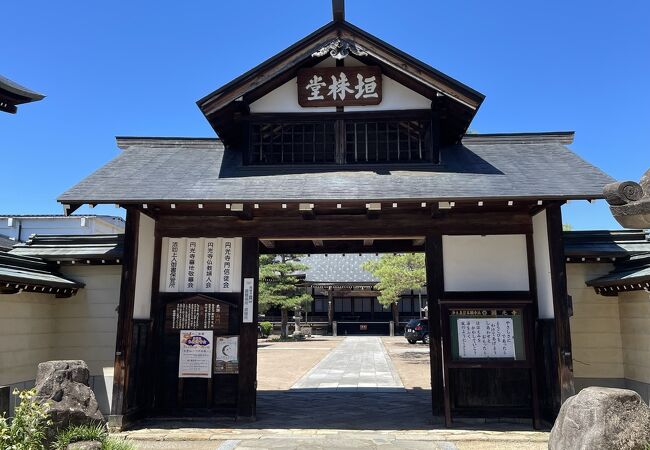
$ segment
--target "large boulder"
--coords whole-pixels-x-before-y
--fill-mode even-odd
[[[630,390],[600,387],[589,387],[582,390],[576,395],[569,398],[562,406],[551,432],[549,440],[549,450],[645,450],[650,442],[650,408],[636,392]]]
[[[62,361],[48,361],[39,364],[36,382],[36,399],[42,403],[47,402],[49,406],[48,411],[53,423],[52,433],[72,425],[77,425],[105,423],[104,417],[101,413],[93,391],[89,388],[89,369],[85,362],[80,360],[64,360]]]

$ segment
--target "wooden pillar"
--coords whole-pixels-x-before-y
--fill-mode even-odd
[[[556,359],[559,384],[559,393],[560,405],[554,405],[559,412],[559,406],[571,396],[575,394],[573,375],[571,335],[570,336],[569,307],[566,273],[566,262],[564,252],[562,223],[561,204],[557,203],[549,206],[546,211],[552,287],[555,328]]]
[[[119,428],[123,427],[123,416],[127,413],[129,406],[127,400],[129,363],[131,356],[133,329],[133,312],[135,296],[137,254],[138,250],[139,211],[133,207],[126,207],[126,220],[124,242],[124,253],[122,259],[122,271],[118,312],[118,320],[115,352],[111,415],[108,425]]]
[[[427,284],[427,299],[429,323],[430,347],[431,388],[432,398],[432,413],[435,417],[441,414],[445,401],[446,383],[443,377],[442,328],[439,302],[444,290],[443,269],[442,234],[433,234],[426,237],[425,250],[425,257]],[[450,421],[450,411],[444,408],[446,419]]]
[[[328,289],[328,320],[329,328],[331,329],[333,324],[334,308],[333,301],[334,303],[333,296],[333,289],[331,285]]]
[[[259,243],[257,238],[243,238],[242,245],[242,294],[240,298],[240,306],[239,310],[240,324],[239,349],[239,377],[238,386],[237,419],[254,420],[256,415],[256,386],[258,323],[259,261]],[[249,323],[243,323],[243,282],[244,278],[253,278],[254,286],[253,321]]]

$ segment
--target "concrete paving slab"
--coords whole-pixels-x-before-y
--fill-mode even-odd
[[[371,387],[390,387],[403,389],[403,384],[389,357],[380,337],[366,336],[345,337],[333,350],[292,386],[290,390],[319,389],[327,389],[335,387],[340,391],[350,392],[354,389],[360,390]]]

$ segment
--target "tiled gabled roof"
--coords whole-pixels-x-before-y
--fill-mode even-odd
[[[407,199],[427,201],[510,199],[587,199],[602,198],[602,187],[612,181],[611,177],[579,157],[564,145],[573,138],[571,133],[536,133],[530,134],[467,136],[461,145],[441,148],[441,164],[361,166],[353,165],[290,166],[266,167],[243,165],[241,151],[225,149],[218,139],[199,139],[120,138],[117,143],[125,150],[114,159],[61,195],[58,200],[66,204],[101,203],[142,203],[158,201],[292,201],[357,200],[374,201]]]

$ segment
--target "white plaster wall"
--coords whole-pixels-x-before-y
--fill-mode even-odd
[[[407,88],[389,77],[382,75],[382,100],[380,104],[367,106],[346,106],[344,111],[371,111],[394,110],[431,109],[431,100]],[[263,113],[336,112],[336,107],[302,107],[298,104],[297,85],[297,79],[294,78],[249,105],[251,113]],[[345,66],[352,67],[365,66],[360,61],[348,56],[344,61]],[[335,63],[333,58],[329,58],[320,63],[315,67],[334,67]]]
[[[645,291],[634,291],[619,293],[620,325],[623,354],[623,359],[625,378],[644,383],[650,383],[650,294]]]
[[[543,319],[549,319],[554,317],[553,297],[549,245],[546,212],[542,211],[533,217],[532,221],[533,225],[533,244],[535,256],[536,286],[537,290],[538,310],[539,317]]]
[[[138,251],[136,267],[136,277],[134,307],[133,315],[134,319],[149,319],[150,315],[154,261],[155,231],[155,220],[144,214],[140,213],[139,223],[138,244]]]
[[[443,242],[444,287],[447,292],[459,291],[529,291],[529,285],[527,255],[525,235],[466,235],[456,236],[444,235]]]
[[[66,299],[56,299],[54,295],[30,293],[23,292],[18,294],[0,294],[0,385],[7,385],[35,379],[38,363],[51,359],[52,351],[55,344],[55,324],[52,319],[54,308]]]
[[[619,298],[597,295],[593,288],[587,286],[584,282],[608,274],[614,267],[607,263],[583,264],[571,263],[566,265],[568,294],[572,296],[574,314],[570,321],[573,358],[574,376],[580,378],[610,378],[619,379],[624,377],[623,355],[621,333],[621,326],[619,318]]]
[[[43,361],[61,359],[82,359],[88,364],[91,375],[91,384],[103,413],[108,414],[112,389],[112,377],[117,326],[117,313],[121,276],[121,266],[89,266],[77,265],[60,268],[63,275],[86,284],[74,297],[59,299],[50,294],[23,293],[7,295],[0,294],[0,385],[14,385],[22,389],[30,387],[36,377],[38,364]]]
[[[59,302],[54,310],[53,319],[55,326],[52,359],[82,359],[88,364],[93,381],[93,389],[102,407],[102,412],[106,413],[110,407],[116,338],[119,297],[122,267],[118,265],[104,266],[79,266],[63,266],[62,273],[71,278],[85,283],[85,287],[79,290],[77,295]]]

